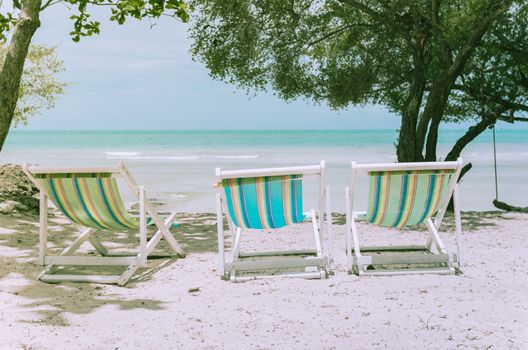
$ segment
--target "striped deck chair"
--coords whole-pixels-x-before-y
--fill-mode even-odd
[[[324,175],[325,165],[322,161],[320,165],[313,166],[230,171],[216,169],[217,181],[217,222],[220,263],[220,273],[222,278],[236,281],[281,275],[290,277],[321,278],[327,277],[327,266],[329,262],[331,241],[331,221],[329,207],[329,188],[324,186]],[[243,232],[249,230],[272,231],[303,222],[307,217],[311,218],[314,241],[314,249],[305,250],[275,251],[243,253],[239,250]],[[303,178],[316,175],[319,181],[319,209],[316,216],[316,211],[303,212]],[[233,238],[230,262],[226,261],[224,230],[224,213],[227,218],[228,226]],[[328,248],[323,254],[322,239],[325,230],[328,230]],[[326,213],[326,227],[322,224]]]
[[[376,275],[422,273],[455,274],[455,267],[461,267],[461,225],[457,182],[463,165],[462,158],[455,162],[439,162],[384,164],[360,164],[352,163],[352,176],[351,187],[346,187],[347,256],[348,270],[359,275],[371,274]],[[378,226],[400,229],[425,223],[429,233],[426,245],[360,247],[356,223],[356,219]],[[439,234],[439,229],[450,201],[453,196],[457,249],[457,253],[448,252]],[[359,215],[353,211],[353,204],[355,180],[358,175],[367,175],[369,179],[368,203],[366,213]]]
[[[117,167],[85,168],[61,167],[40,167],[24,165],[24,171],[40,190],[40,223],[39,264],[47,266],[38,278],[45,282],[75,281],[80,282],[115,283],[124,286],[139,268],[145,266],[147,258],[161,239],[165,238],[172,250],[179,256],[184,256],[184,252],[169,230],[175,219],[175,212],[164,221],[160,218],[147,198],[143,186],[139,187],[122,162]],[[48,255],[47,233],[48,199],[75,225],[83,228],[82,233],[73,242],[57,256]],[[139,252],[132,256],[110,254],[94,233],[101,230],[108,231],[139,230]],[[126,266],[126,270],[120,275],[55,274],[59,266],[108,266],[106,265]],[[125,208],[116,180],[119,176],[123,178],[139,201],[139,217],[133,217]],[[101,256],[81,256],[73,255],[84,242],[89,242]],[[157,226],[158,230],[147,242],[147,229],[150,225]]]

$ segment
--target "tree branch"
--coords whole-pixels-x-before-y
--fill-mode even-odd
[[[459,76],[467,61],[471,56],[477,44],[489,28],[490,25],[503,13],[511,6],[513,0],[509,0],[502,2],[495,0],[491,0],[486,11],[489,12],[486,16],[480,18],[474,23],[469,35],[463,46],[462,46],[453,62],[453,63],[449,69],[449,74],[450,80],[454,80]]]
[[[54,5],[58,3],[60,3],[64,0],[49,0],[41,6],[40,11],[42,11],[49,7]]]
[[[490,126],[496,122],[496,118],[490,117],[483,117],[477,124],[470,127],[463,136],[458,139],[455,144],[445,158],[445,161],[455,161],[460,155],[464,147],[472,141],[483,132]]]
[[[433,0],[431,4],[431,11],[432,13],[431,18],[431,22],[433,31],[438,39],[439,46],[442,52],[442,59],[445,67],[446,66],[451,64],[451,49],[444,35],[443,28],[440,24],[439,18],[439,14],[440,0]]]
[[[338,1],[347,5],[351,7],[353,7],[372,17],[377,19],[381,21],[386,19],[386,17],[362,3],[357,1],[351,0],[338,0]]]
[[[520,103],[512,102],[497,96],[484,95],[482,91],[478,91],[475,89],[471,89],[468,85],[464,85],[454,84],[453,88],[470,96],[476,100],[480,102],[486,102],[491,101],[498,104],[502,106],[507,110],[528,112],[528,105]]]
[[[359,1],[351,0],[337,0],[341,3],[356,9],[373,18],[383,25],[388,25],[396,31],[406,36],[409,34],[406,31],[402,29],[402,23],[397,21],[396,22],[396,18],[392,18],[387,16],[382,13],[376,11]]]
[[[311,42],[307,43],[306,48],[308,48],[337,34],[347,29],[353,27],[350,25],[344,25],[344,26],[337,28],[334,30]]]

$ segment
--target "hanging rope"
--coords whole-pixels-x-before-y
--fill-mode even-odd
[[[502,210],[509,211],[528,213],[528,208],[524,208],[520,207],[512,206],[506,203],[502,202],[498,200],[499,196],[498,191],[498,176],[497,167],[496,144],[496,139],[495,124],[492,128],[493,140],[494,165],[495,183],[495,199],[492,204],[497,208]]]
[[[499,198],[498,191],[498,183],[497,166],[496,147],[496,139],[495,124],[494,124],[492,129],[493,139],[493,146],[494,162],[494,166],[495,186],[495,199],[497,202]]]

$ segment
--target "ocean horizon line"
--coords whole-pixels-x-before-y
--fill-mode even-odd
[[[9,132],[12,133],[23,133],[46,132],[265,132],[297,132],[295,131],[304,132],[345,132],[350,131],[361,132],[378,131],[376,132],[385,131],[398,132],[400,129],[386,128],[368,128],[346,129],[291,129],[287,128],[283,129],[267,129],[263,128],[261,129],[50,129],[30,130],[14,129]],[[495,131],[528,132],[528,128],[501,128],[497,127]],[[457,128],[455,127],[443,128],[444,131],[463,131],[468,129],[465,127]]]

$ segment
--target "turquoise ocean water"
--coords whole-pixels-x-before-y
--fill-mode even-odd
[[[332,207],[336,212],[344,209],[344,187],[349,184],[350,161],[367,162],[394,162],[397,132],[393,130],[296,131],[15,131],[11,132],[0,156],[0,163],[21,163],[26,161],[32,164],[49,165],[111,165],[123,160],[140,183],[146,186],[151,197],[165,201],[170,208],[196,212],[213,211],[215,203],[214,196],[215,168],[235,169],[315,164],[324,159],[327,165],[327,182],[332,188]],[[528,206],[528,183],[525,176],[528,172],[528,130],[497,130],[497,149],[500,199],[516,205]],[[471,161],[474,167],[461,186],[463,210],[488,210],[493,208],[491,202],[495,195],[493,171],[493,148],[491,131],[487,131],[465,149],[462,156],[466,162]],[[464,130],[443,130],[440,135],[438,156],[443,157]],[[358,193],[360,204],[366,195],[366,182],[361,182]],[[308,197],[316,191],[307,186],[306,190]]]

